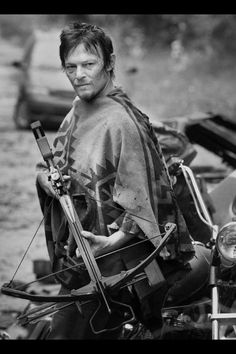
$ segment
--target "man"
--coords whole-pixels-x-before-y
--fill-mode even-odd
[[[177,228],[161,255],[166,260],[177,260],[181,265],[186,263],[194,256],[194,248],[185,222],[177,204],[161,149],[146,115],[137,108],[122,90],[114,85],[114,77],[115,57],[111,40],[100,27],[82,23],[73,23],[63,29],[61,34],[60,57],[63,68],[76,93],[72,108],[62,123],[53,144],[55,161],[68,183],[69,192],[73,198],[84,228],[83,235],[89,242],[95,258],[109,253],[144,238],[150,239],[149,244],[157,248],[167,222],[175,223]],[[46,168],[38,164],[37,187],[42,210],[45,214],[45,229],[49,254],[54,271],[63,269],[78,262],[80,254],[71,236],[66,222],[52,187],[49,181]],[[93,305],[85,307],[82,317],[75,305],[55,314],[49,338],[74,339],[96,338],[89,327],[89,319],[94,311]],[[78,270],[68,270],[56,275],[62,286],[61,293],[68,293],[71,289],[80,287],[88,283],[89,279],[82,265]],[[110,255],[99,259],[98,264],[104,276],[116,274],[129,267],[129,260],[118,251]],[[133,257],[135,258],[135,251],[131,251]]]

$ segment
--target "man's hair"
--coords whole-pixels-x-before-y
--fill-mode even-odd
[[[111,38],[105,33],[103,29],[95,25],[84,23],[74,22],[65,27],[62,31],[60,37],[61,43],[59,49],[59,51],[62,67],[65,68],[65,60],[71,50],[75,49],[79,44],[84,43],[85,49],[91,52],[96,52],[99,56],[98,48],[100,48],[103,56],[105,70],[110,65],[111,59],[111,55],[113,52],[113,46]],[[114,68],[110,72],[112,78],[114,75]]]

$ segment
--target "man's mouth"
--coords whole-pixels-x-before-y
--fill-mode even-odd
[[[77,87],[79,87],[77,88],[88,86],[89,84],[90,83],[85,83],[83,84],[78,84],[74,86]]]

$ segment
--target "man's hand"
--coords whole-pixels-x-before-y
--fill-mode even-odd
[[[37,175],[37,180],[40,185],[47,195],[48,195],[52,197],[56,197],[56,194],[53,188],[51,183],[48,178],[49,177],[49,173],[43,172],[39,172]]]
[[[135,236],[131,234],[124,234],[124,232],[120,231],[115,232],[115,233],[108,237],[106,236],[98,235],[94,235],[93,233],[86,231],[82,231],[82,236],[88,240],[93,254],[95,257],[112,251],[121,247],[132,238]],[[170,254],[167,249],[165,245],[160,253],[160,256],[165,260],[171,259],[170,258]],[[79,258],[79,251],[77,247],[76,254]]]
[[[131,239],[136,236],[133,235],[135,234],[124,233],[123,231],[119,230],[118,231],[109,236],[98,235],[94,235],[93,233],[86,231],[82,231],[82,236],[87,239],[90,245],[92,252],[95,257],[98,256],[111,252],[121,247]],[[77,250],[77,257],[78,255],[78,248]]]
[[[55,190],[53,189],[51,181],[49,181],[49,178],[50,174],[46,172],[39,172],[37,175],[37,180],[41,187],[42,187],[46,194],[52,197],[57,197]],[[67,188],[69,188],[70,184],[71,177],[67,175],[63,175],[63,179],[67,184]]]
[[[93,253],[94,257],[99,256],[106,252],[108,247],[109,250],[109,237],[108,237],[101,235],[94,235],[93,233],[86,231],[82,231],[82,236],[87,239],[90,245],[92,253]],[[77,250],[77,257],[78,255],[78,248]]]

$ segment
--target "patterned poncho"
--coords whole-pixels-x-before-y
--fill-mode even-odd
[[[159,244],[166,222],[173,222],[177,224],[177,230],[167,245],[171,258],[180,260],[193,257],[194,250],[189,233],[173,192],[161,149],[146,115],[136,108],[124,92],[119,88],[115,88],[107,96],[98,98],[88,103],[76,98],[73,103],[73,107],[62,123],[53,144],[54,160],[63,173],[71,176],[72,181],[70,191],[76,203],[80,205],[80,196],[84,196],[87,216],[84,228],[98,235],[108,235],[119,229],[132,233],[142,238],[149,238],[155,247]],[[50,206],[51,215],[47,214],[45,227],[50,257],[54,264],[55,270],[60,268],[57,264],[59,258],[56,250],[60,243],[65,241],[66,225],[61,211],[58,211],[58,202],[54,201]],[[104,272],[113,273],[121,269],[114,255],[104,266]],[[45,212],[45,205],[50,205],[48,200],[45,204],[46,196],[38,185],[39,197],[43,211]]]

